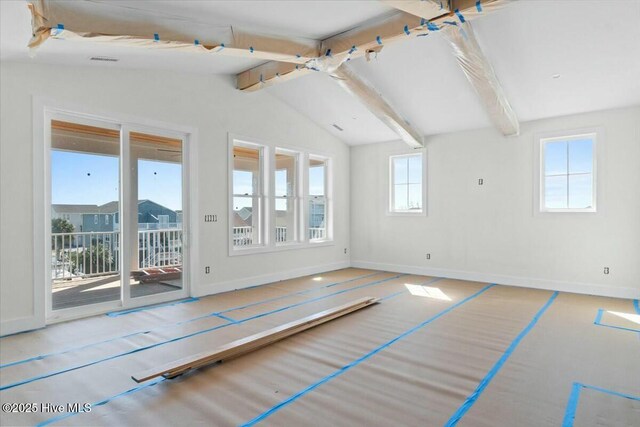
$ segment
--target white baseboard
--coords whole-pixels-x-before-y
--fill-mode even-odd
[[[449,278],[453,279],[474,281],[504,285],[557,291],[617,298],[634,299],[640,298],[640,289],[625,287],[616,287],[597,284],[570,282],[502,275],[498,275],[474,272],[433,268],[362,261],[352,261],[351,266],[355,268],[361,268],[411,274],[424,275]]]
[[[192,296],[198,297],[251,287],[289,279],[341,269],[348,268],[352,265],[348,260],[335,263],[308,267],[268,274],[249,277],[202,285],[195,285],[192,289]]]
[[[35,316],[26,316],[28,317],[23,317],[4,321],[0,322],[0,337],[26,331],[34,330],[39,329],[45,326],[43,320]]]

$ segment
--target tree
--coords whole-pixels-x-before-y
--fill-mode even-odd
[[[91,246],[80,251],[75,251],[70,254],[69,259],[73,267],[76,274],[81,273],[86,275],[91,274],[110,272],[115,271],[115,259],[109,247],[105,244],[92,242]]]
[[[74,226],[68,220],[60,218],[54,218],[51,222],[51,229],[52,233],[72,233],[74,230]],[[64,242],[69,247],[71,242],[71,237],[65,238],[62,236],[56,236],[52,241],[52,249],[56,248],[62,248]]]

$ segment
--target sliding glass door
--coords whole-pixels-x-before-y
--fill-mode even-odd
[[[49,231],[47,254],[51,274],[48,312],[61,317],[155,303],[188,296],[183,281],[186,253],[184,241],[186,226],[183,204],[185,181],[183,164],[186,135],[173,132],[52,112],[47,119],[49,146]]]
[[[131,298],[138,298],[143,296],[180,290],[182,286],[183,252],[183,203],[182,199],[183,175],[182,159],[183,141],[178,138],[172,138],[159,135],[132,131],[129,135],[131,198],[131,223],[135,225],[130,241],[132,257],[131,276]]]

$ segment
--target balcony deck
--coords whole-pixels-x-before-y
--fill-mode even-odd
[[[118,274],[108,276],[85,278],[77,278],[61,281],[54,281],[52,288],[53,293],[52,298],[53,310],[77,307],[83,305],[100,303],[120,300],[121,290],[121,282]],[[175,291],[181,289],[180,282],[175,280],[161,281],[150,283],[142,283],[132,279],[130,283],[131,294],[132,298],[161,293]]]

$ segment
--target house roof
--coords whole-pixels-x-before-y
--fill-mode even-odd
[[[100,209],[99,209],[98,205],[85,205],[63,204],[52,204],[52,208],[56,213],[77,214],[91,214],[100,213]]]

